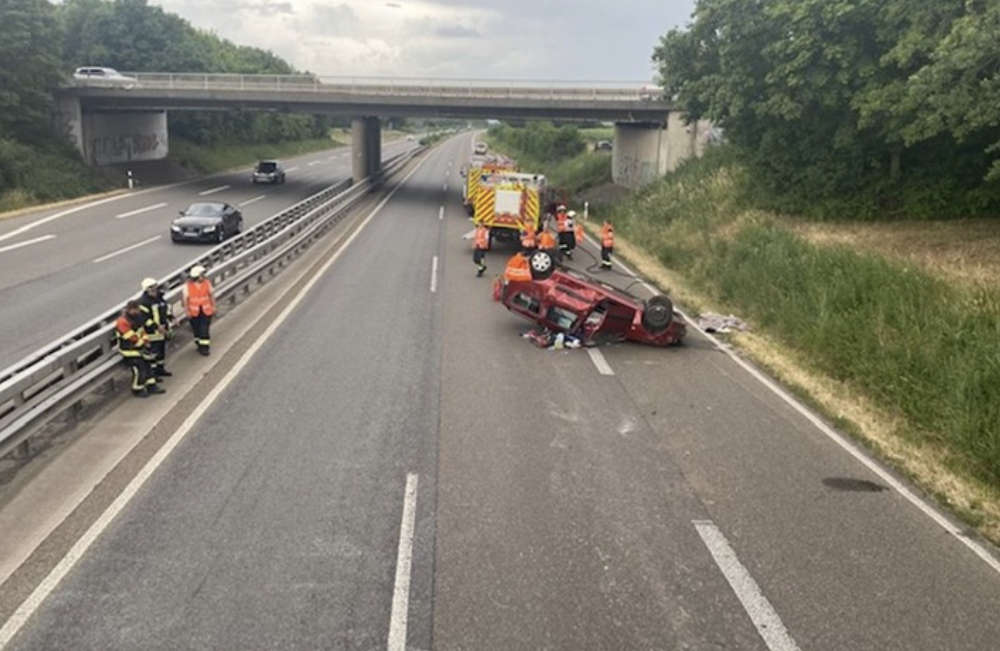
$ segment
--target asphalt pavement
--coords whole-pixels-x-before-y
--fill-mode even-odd
[[[38,211],[0,221],[0,369],[15,362],[33,350],[116,305],[137,290],[139,281],[145,276],[162,277],[210,248],[209,244],[172,244],[169,235],[169,222],[191,203],[199,201],[224,201],[238,207],[244,217],[245,229],[329,186],[351,177],[351,147],[341,147],[286,160],[287,182],[281,185],[251,184],[248,170],[217,175],[97,200],[93,202]],[[387,158],[416,144],[403,140],[385,145],[382,155]]]
[[[665,349],[623,344],[589,350],[541,351],[519,335],[531,325],[492,301],[489,282],[511,252],[492,251],[486,277],[475,278],[468,221],[458,200],[458,170],[471,144],[467,136],[447,142],[432,153],[361,232],[42,604],[11,643],[15,649],[358,648],[429,649],[991,649],[1000,637],[1000,573],[751,374],[694,330],[683,346]],[[624,275],[604,274],[612,283],[632,283]],[[590,264],[581,250],[576,266]]]

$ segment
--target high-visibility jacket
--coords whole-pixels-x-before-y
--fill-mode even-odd
[[[529,281],[532,279],[528,260],[524,255],[517,253],[508,260],[504,273],[504,278],[509,281]]]
[[[534,225],[528,223],[525,227],[522,233],[521,242],[523,248],[532,249],[536,247],[536,233]]]
[[[581,245],[585,240],[585,232],[582,224],[578,223],[575,226],[575,240],[577,245]]]
[[[485,250],[489,249],[489,229],[484,226],[477,226],[475,233],[475,248],[481,250]]]
[[[539,234],[538,241],[538,247],[541,249],[554,249],[558,246],[555,238],[549,230],[544,230]]]
[[[613,248],[614,244],[614,230],[610,223],[605,223],[601,228],[600,234],[601,234],[602,247],[607,248]]]
[[[562,233],[568,231],[568,217],[567,213],[560,212],[556,214],[556,222],[557,232]]]
[[[120,354],[124,357],[140,357],[147,343],[143,326],[143,320],[141,316],[132,318],[123,313],[116,321],[116,337]]]
[[[139,300],[140,308],[145,318],[144,324],[147,341],[162,341],[165,337],[164,329],[169,327],[172,316],[170,312],[170,307],[163,297],[162,291],[154,297],[144,291]]]
[[[215,304],[213,292],[211,284],[208,279],[203,279],[199,281],[188,280],[185,286],[184,293],[184,300],[189,317],[196,317],[201,313],[207,316],[213,315],[215,311]]]

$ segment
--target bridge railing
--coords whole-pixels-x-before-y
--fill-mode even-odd
[[[387,160],[379,174],[350,186],[347,181],[330,187],[286,209],[212,249],[159,280],[168,302],[177,305],[189,267],[199,263],[207,268],[206,275],[213,283],[218,304],[235,303],[265,282],[337,222],[368,193],[423,149],[419,147]],[[121,364],[115,341],[114,324],[124,305],[124,301],[0,372],[0,457],[4,456],[41,427],[98,389],[119,371]],[[175,309],[179,326],[187,317]]]
[[[181,73],[125,72],[129,80],[73,80],[75,86],[121,87],[126,89],[171,90],[247,91],[372,96],[431,96],[435,97],[496,99],[500,98],[611,101],[650,101],[662,98],[662,90],[650,82],[527,80],[497,80],[319,76],[315,75],[252,75],[217,73]]]

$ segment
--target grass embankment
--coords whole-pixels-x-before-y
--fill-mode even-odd
[[[734,337],[753,357],[804,393],[843,428],[862,439],[992,539],[1000,542],[1000,289],[977,280],[975,273],[937,273],[933,253],[942,229],[922,223],[937,235],[914,259],[916,225],[898,230],[912,239],[894,255],[883,230],[881,241],[859,246],[858,237],[837,240],[828,224],[812,225],[754,209],[748,197],[752,181],[746,169],[732,162],[722,147],[617,205],[613,213],[617,233],[668,270],[669,280],[681,298],[745,316],[752,324],[756,333]],[[944,266],[961,267],[953,254]]]
[[[515,159],[522,171],[543,174],[547,177],[549,185],[572,196],[587,188],[611,182],[611,152],[589,152],[582,131],[571,127],[557,129],[543,123],[535,131],[505,127],[491,129],[482,137],[491,149],[508,155]]]

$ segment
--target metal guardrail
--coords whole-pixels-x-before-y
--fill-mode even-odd
[[[126,72],[118,79],[74,79],[71,84],[82,87],[104,87],[134,89],[244,91],[302,92],[337,95],[380,96],[429,96],[446,98],[523,99],[609,101],[649,101],[662,99],[663,90],[651,82],[611,81],[491,80],[417,78],[345,77],[307,75],[253,75],[214,73],[182,73]]]
[[[251,292],[255,283],[261,284],[277,273],[274,268],[282,266],[335,224],[362,198],[424,149],[420,147],[388,159],[377,177],[365,179],[349,187],[349,181],[332,186],[286,209],[212,249],[161,279],[161,285],[168,288],[165,298],[176,307],[189,268],[195,264],[205,265],[219,304],[227,300],[231,303]],[[124,302],[0,372],[0,457],[5,456],[34,432],[106,382],[120,365],[113,326],[124,306]],[[178,327],[186,320],[186,315],[178,313]]]

